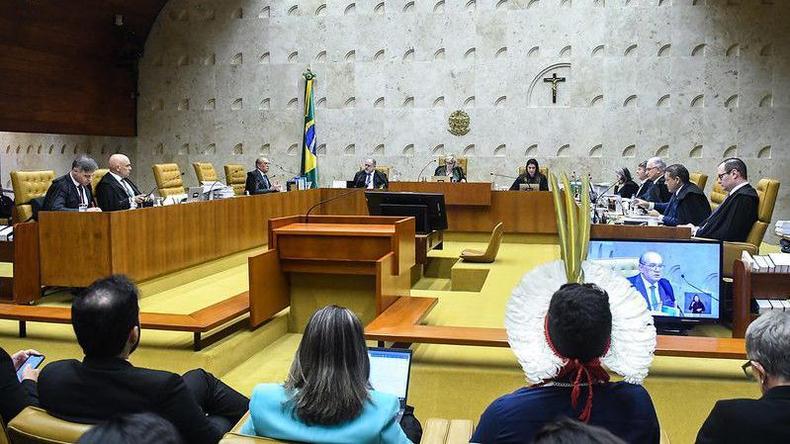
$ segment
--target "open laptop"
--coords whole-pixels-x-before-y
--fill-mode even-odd
[[[397,396],[400,402],[400,408],[398,418],[398,422],[403,414],[406,404],[408,391],[411,361],[412,357],[412,350],[408,349],[388,348],[368,348],[368,354],[370,362],[370,383],[373,389],[385,393]]]
[[[524,184],[519,184],[519,190],[522,191],[537,191],[539,188],[539,184],[527,183],[522,183]]]
[[[196,187],[189,187],[188,189],[186,201],[189,202],[204,200],[203,195],[203,186],[198,186]]]

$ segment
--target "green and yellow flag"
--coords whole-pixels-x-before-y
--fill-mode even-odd
[[[311,184],[310,188],[318,188],[318,176],[316,146],[315,121],[313,94],[313,84],[315,76],[309,69],[303,75],[306,81],[305,86],[305,96],[304,101],[305,105],[304,118],[304,131],[301,164],[301,175]]]

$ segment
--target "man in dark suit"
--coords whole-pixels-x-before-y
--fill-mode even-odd
[[[666,167],[666,163],[659,157],[655,157],[648,159],[645,170],[652,183],[646,194],[645,200],[656,203],[665,203],[669,201],[671,197],[671,194],[666,185],[664,175]]]
[[[281,191],[280,186],[272,183],[269,178],[268,175],[270,164],[269,160],[265,158],[257,158],[255,164],[255,169],[247,173],[247,176],[245,184],[245,190],[249,195],[264,194]]]
[[[356,173],[353,180],[353,188],[380,189],[386,189],[388,186],[388,179],[386,174],[380,171],[376,170],[376,163],[375,159],[370,158],[363,161],[363,169]]]
[[[634,287],[641,293],[645,300],[649,309],[654,312],[663,312],[669,314],[674,314],[676,307],[673,289],[669,281],[661,276],[664,268],[663,259],[659,253],[652,251],[647,251],[640,256],[639,263],[639,267],[640,273],[628,279]]]
[[[707,198],[697,186],[689,181],[689,172],[683,165],[673,164],[666,168],[664,177],[666,185],[672,196],[668,203],[655,203],[637,199],[637,205],[662,214],[662,224],[669,226],[675,226],[688,223],[698,224],[707,218],[712,213]]]
[[[717,168],[717,175],[719,183],[729,194],[722,204],[705,220],[697,227],[691,227],[696,237],[715,239],[726,241],[742,242],[746,240],[752,227],[757,219],[759,200],[756,190],[748,183],[746,165],[742,160],[735,158],[730,158],[723,161]]]
[[[23,380],[19,382],[16,372],[32,353],[39,354],[34,350],[24,350],[16,352],[12,357],[0,346],[0,418],[5,425],[27,406],[38,406],[38,398],[36,384],[40,370],[27,367],[23,372]]]
[[[743,367],[748,376],[759,383],[763,396],[758,399],[735,399],[718,401],[698,432],[696,443],[700,444],[727,443],[790,443],[790,313],[772,310],[750,323],[746,333],[746,350],[748,361]]]
[[[91,189],[91,182],[93,174],[98,167],[94,160],[86,156],[80,156],[73,161],[71,172],[54,180],[46,193],[41,211],[102,211],[94,205]]]
[[[641,182],[636,194],[632,196],[640,199],[647,200],[647,195],[649,191],[652,186],[653,181],[649,179],[646,169],[647,161],[642,161],[638,166],[636,172],[637,177]]]
[[[72,359],[53,362],[46,366],[40,374],[38,386],[40,405],[53,415],[72,422],[97,423],[118,415],[148,411],[160,415],[175,425],[187,443],[216,443],[247,411],[249,400],[202,369],[191,370],[182,376],[171,372],[134,367],[128,360],[140,341],[138,290],[128,278],[117,275],[95,281],[81,296],[74,297],[71,312],[73,328],[85,356],[82,362]]]
[[[129,178],[132,168],[129,158],[122,154],[113,154],[109,159],[109,172],[103,176],[97,185],[96,190],[96,199],[99,207],[104,211],[113,211],[134,208],[143,203],[144,197],[140,192],[138,188]]]

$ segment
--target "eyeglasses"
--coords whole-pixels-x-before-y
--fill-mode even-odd
[[[651,269],[658,270],[664,269],[665,265],[663,264],[651,264],[641,263],[640,261],[640,265],[644,266]]]
[[[741,367],[745,376],[750,380],[756,381],[756,378],[754,374],[754,370],[751,359],[749,360],[744,363]]]
[[[730,170],[726,172],[721,174],[717,174],[718,180],[720,180],[725,176],[732,172],[734,170]]]

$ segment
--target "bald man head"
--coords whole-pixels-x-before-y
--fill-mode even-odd
[[[641,273],[646,280],[651,283],[655,283],[661,279],[664,267],[662,255],[654,251],[647,251],[641,255],[639,261],[639,268]]]
[[[110,156],[108,164],[110,171],[114,173],[123,178],[128,178],[131,172],[132,168],[130,160],[127,156],[123,154],[117,153]]]

